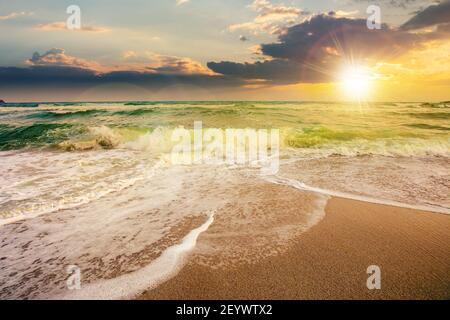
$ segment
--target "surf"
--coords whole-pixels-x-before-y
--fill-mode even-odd
[[[384,199],[380,199],[376,198],[343,192],[324,189],[307,185],[298,180],[277,176],[268,176],[263,179],[271,183],[290,186],[297,189],[304,191],[316,193],[324,195],[347,199],[376,204],[385,205],[403,208],[425,211],[443,214],[450,214],[450,208],[445,207],[441,206],[431,205],[413,205],[396,201]]]
[[[137,271],[107,280],[103,280],[83,286],[80,290],[75,290],[68,294],[55,297],[56,299],[75,300],[107,300],[130,299],[145,290],[154,288],[173,277],[183,266],[189,253],[193,251],[200,235],[208,230],[208,229],[214,221],[215,212],[211,212],[204,223],[200,226],[190,231],[179,243],[168,248],[155,260],[147,266]]]

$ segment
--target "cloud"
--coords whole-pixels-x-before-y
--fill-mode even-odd
[[[130,50],[123,52],[122,57],[125,62],[118,65],[103,65],[95,61],[75,57],[67,54],[63,48],[53,48],[42,54],[35,52],[31,58],[25,61],[29,66],[62,67],[86,69],[98,74],[113,72],[138,72],[169,75],[212,75],[215,73],[200,63],[189,58],[165,55],[149,52],[140,53]]]
[[[205,67],[200,63],[189,58],[174,56],[157,54],[157,53],[147,51],[143,53],[138,53],[134,51],[128,50],[122,54],[123,59],[125,59],[127,63],[121,66],[120,69],[130,70],[152,72],[156,73],[173,74],[214,74],[211,70]]]
[[[122,55],[122,57],[125,59],[132,59],[137,58],[138,54],[134,51],[130,50],[125,51]]]
[[[82,26],[81,29],[77,29],[69,30],[66,25],[66,22],[60,21],[61,22],[56,22],[40,24],[34,28],[41,31],[60,31],[58,30],[75,31],[88,32],[97,33],[101,33],[111,31],[108,29],[103,27],[89,26]]]
[[[221,74],[244,79],[264,79],[272,83],[327,82],[335,80],[342,65],[354,61],[365,63],[395,58],[413,49],[420,49],[428,41],[448,36],[443,28],[435,32],[418,34],[399,29],[392,28],[383,23],[381,30],[371,30],[367,28],[366,19],[352,19],[344,17],[339,17],[334,14],[319,14],[297,25],[290,27],[278,36],[278,41],[274,43],[262,44],[260,48],[262,55],[268,59],[254,63],[239,63],[227,61],[208,63],[208,67],[214,71]]]
[[[53,48],[42,54],[37,52],[27,61],[27,66],[20,68],[0,67],[0,84],[5,88],[31,86],[38,88],[50,88],[62,86],[69,88],[74,85],[86,88],[107,84],[129,83],[146,88],[160,88],[175,85],[192,85],[207,88],[254,88],[281,84],[334,82],[342,65],[354,60],[373,66],[379,63],[395,63],[395,59],[404,54],[422,50],[430,40],[448,39],[450,35],[450,23],[443,23],[439,15],[430,19],[430,9],[426,8],[420,12],[402,27],[395,28],[383,23],[381,30],[368,30],[365,19],[350,18],[348,12],[344,14],[331,13],[314,15],[301,22],[286,28],[278,34],[277,41],[252,47],[261,61],[249,62],[217,61],[208,63],[206,68],[203,64],[189,58],[158,54],[153,52],[138,52],[131,50],[124,50],[120,65],[103,65],[97,62],[69,55],[63,48]],[[265,0],[252,2],[252,8],[258,12],[258,16],[276,16],[280,14],[289,14],[293,7],[271,4]],[[422,25],[426,21],[426,26],[436,26],[431,32],[413,32],[407,24]]]
[[[48,66],[31,66],[26,68],[8,67],[0,67],[0,86],[4,92],[8,92],[12,90],[20,92],[24,88],[32,88],[38,90],[53,90],[58,89],[70,91],[88,90],[92,88],[105,87],[112,85],[116,85],[124,87],[128,85],[138,86],[149,90],[175,86],[184,86],[204,88],[240,88],[246,83],[237,79],[219,75],[189,74],[166,74],[149,72],[127,71],[115,71],[102,73],[98,73],[94,70],[72,67],[60,66],[62,67]]]
[[[230,77],[216,74],[199,63],[187,58],[162,55],[153,53],[139,54],[133,51],[125,51],[123,57],[127,62],[118,66],[105,66],[98,63],[69,55],[62,48],[53,48],[42,54],[35,52],[30,59],[26,60],[27,67],[0,67],[0,85],[6,92],[10,89],[16,91],[22,88],[32,88],[42,90],[54,90],[55,88],[67,90],[87,90],[91,88],[106,87],[110,85],[124,86],[129,85],[138,86],[145,89],[160,89],[173,86],[185,86],[201,88],[225,88],[229,87],[238,88],[250,83],[245,81]],[[144,59],[136,64],[135,59]]]
[[[360,12],[358,10],[350,11],[338,10],[336,11],[332,11],[332,14],[330,15],[334,15],[338,17],[351,17],[356,15]]]
[[[375,4],[386,5],[390,7],[406,9],[409,8],[414,5],[421,5],[425,2],[430,3],[434,2],[434,0],[378,0],[374,3],[374,0],[352,0],[355,2],[362,3],[360,2]]]
[[[179,6],[187,3],[191,1],[189,0],[176,0],[176,5]]]
[[[289,59],[303,62],[308,61],[319,62],[330,57],[349,55],[351,51],[354,56],[368,57],[375,56],[385,56],[391,53],[398,54],[407,49],[418,45],[420,41],[420,36],[397,30],[391,28],[384,23],[381,30],[371,30],[367,28],[367,24],[365,19],[352,19],[321,14],[313,17],[309,20],[288,29],[284,34],[280,35],[278,43],[264,44],[261,47],[262,53],[273,58],[278,58]]]
[[[211,74],[213,73],[210,69],[206,68],[200,63],[189,58],[173,56],[163,55],[153,53],[150,56],[150,65],[147,69],[152,71],[156,73],[173,74]]]
[[[259,15],[266,16],[283,14],[292,15],[297,15],[301,13],[301,10],[295,7],[290,7],[282,5],[275,5],[271,4],[268,0],[254,0],[252,4],[248,6],[261,14]]]
[[[285,84],[301,82],[308,83],[322,82],[328,79],[324,74],[317,72],[313,72],[309,69],[303,67],[301,63],[294,61],[278,59],[273,60],[259,61],[252,63],[238,63],[226,61],[218,62],[209,62],[208,67],[220,74],[248,80],[255,80],[259,81],[263,80],[268,84]]]
[[[227,29],[232,32],[242,30],[248,31],[257,34],[263,32],[267,32],[271,34],[280,34],[288,25],[293,25],[301,14],[306,14],[300,9],[295,7],[282,5],[275,5],[266,0],[254,0],[252,4],[247,6],[259,14],[257,16],[253,21],[230,25]]]
[[[89,61],[84,59],[77,58],[66,54],[64,49],[58,48],[53,48],[41,55],[37,52],[34,53],[30,59],[26,60],[26,64],[33,66],[58,67],[66,67],[83,69],[87,69],[91,70],[95,72],[99,72],[101,68],[99,64],[93,61]]]
[[[14,19],[19,17],[35,15],[34,14],[33,12],[13,12],[7,15],[1,16],[0,17],[0,21],[5,20],[9,20]]]
[[[441,34],[444,36],[448,34],[450,34],[450,22],[448,23],[439,24],[436,29],[436,33]]]
[[[448,0],[441,3],[431,5],[424,9],[420,11],[413,17],[400,27],[404,30],[412,30],[419,29],[436,25],[450,22],[450,0]]]

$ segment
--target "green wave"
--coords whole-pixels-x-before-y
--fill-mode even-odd
[[[124,106],[138,106],[155,105],[160,104],[159,102],[145,101],[137,101],[135,102],[130,102],[124,103]]]
[[[291,131],[289,130],[283,134],[284,138],[283,138],[285,145],[295,148],[306,148],[318,146],[335,142],[344,142],[361,139],[364,140],[370,140],[405,137],[416,138],[420,137],[418,133],[397,132],[386,130],[373,131],[355,130],[342,130],[333,129],[321,126],[317,127],[311,127],[300,130]]]
[[[53,120],[68,119],[82,117],[88,117],[97,115],[105,113],[107,113],[107,111],[103,110],[86,110],[82,111],[70,112],[62,113],[46,111],[36,113],[26,116],[26,118],[31,119],[38,119]]]
[[[155,113],[159,111],[159,109],[138,109],[134,110],[127,110],[114,112],[113,115],[128,116],[139,116],[147,114]]]
[[[31,146],[38,146],[56,143],[64,140],[72,134],[66,131],[74,126],[67,124],[58,124],[38,123],[33,125],[16,127],[5,125],[0,125],[0,150],[8,150],[19,149]]]

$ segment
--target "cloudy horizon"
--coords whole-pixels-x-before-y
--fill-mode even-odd
[[[368,99],[376,101],[424,101],[447,100],[450,83],[450,1],[401,0],[391,1],[380,1],[382,22],[381,29],[367,29],[367,7],[374,2],[368,0],[304,1],[235,0],[231,1],[177,0],[160,2],[149,5],[143,1],[131,1],[128,5],[117,3],[78,1],[81,9],[81,30],[69,30],[66,26],[68,1],[48,1],[30,4],[20,0],[13,3],[0,0],[0,42],[0,98],[6,101],[155,100],[336,100],[346,99],[339,91],[343,67],[358,64],[369,70],[371,80],[376,88]]]

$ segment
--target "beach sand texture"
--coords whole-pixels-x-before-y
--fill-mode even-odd
[[[317,225],[298,237],[285,253],[259,261],[253,264],[242,264],[220,269],[212,269],[196,263],[195,255],[179,274],[156,289],[145,292],[139,299],[450,299],[450,216],[389,206],[372,204],[347,199],[333,198],[328,203],[326,210],[326,217]],[[368,290],[366,283],[368,276],[365,269],[372,265],[378,265],[381,269],[381,290]]]

